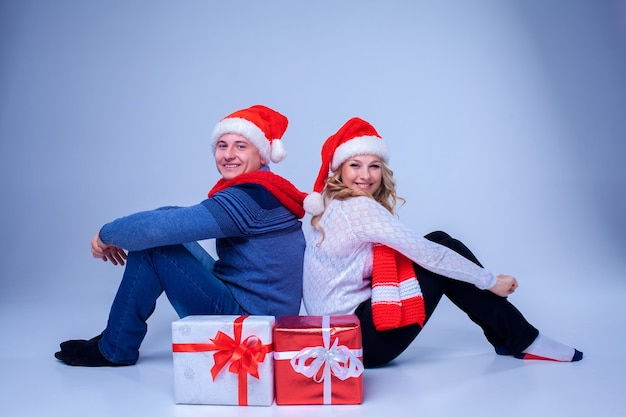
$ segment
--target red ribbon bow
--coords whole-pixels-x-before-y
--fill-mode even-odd
[[[213,353],[214,363],[211,372],[213,381],[228,362],[230,362],[228,369],[229,372],[239,374],[249,374],[258,379],[259,379],[258,368],[258,364],[264,361],[265,355],[269,352],[268,345],[264,346],[258,337],[253,335],[241,342],[241,326],[239,326],[239,331],[237,331],[237,326],[235,326],[235,337],[234,339],[219,330],[215,339],[210,339],[213,343],[217,352]]]
[[[273,350],[271,345],[263,345],[261,340],[255,335],[247,337],[242,343],[241,338],[243,322],[247,316],[238,316],[234,322],[234,339],[221,331],[218,331],[216,338],[210,339],[213,343],[205,343],[173,344],[173,352],[192,352],[217,351],[213,354],[214,362],[211,372],[214,381],[217,376],[230,361],[229,372],[238,374],[238,393],[240,405],[247,405],[247,374],[259,379],[258,367],[260,363],[264,361],[266,354]]]

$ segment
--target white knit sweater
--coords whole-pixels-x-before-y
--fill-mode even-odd
[[[358,305],[371,297],[371,280],[373,261],[373,243],[380,243],[397,250],[421,266],[431,271],[444,276],[473,284],[480,289],[487,289],[495,285],[496,278],[493,273],[476,265],[448,248],[430,241],[410,230],[376,201],[368,197],[355,197],[344,201],[334,200],[327,207],[319,223],[324,229],[325,239],[318,245],[322,235],[317,229],[311,228],[306,237],[307,241],[304,260],[304,274],[303,291],[304,303],[307,313],[311,315],[336,315],[353,313]]]

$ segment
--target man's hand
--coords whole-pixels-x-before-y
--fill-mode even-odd
[[[123,249],[113,245],[109,245],[105,244],[101,241],[99,237],[99,233],[96,233],[94,237],[91,242],[91,250],[93,258],[99,258],[106,262],[109,261],[115,265],[125,265],[125,260],[127,259],[127,255]]]

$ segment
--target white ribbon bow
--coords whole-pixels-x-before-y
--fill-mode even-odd
[[[318,383],[324,382],[324,404],[329,404],[331,400],[331,374],[343,381],[352,377],[357,377],[362,374],[364,367],[360,359],[347,347],[343,345],[339,346],[339,338],[336,337],[331,347],[330,342],[330,316],[323,316],[322,325],[322,334],[324,346],[308,347],[299,351],[290,359],[290,363],[295,372],[302,374]],[[319,370],[323,367],[322,373],[319,376]],[[312,359],[312,360],[307,366],[306,362]]]
[[[352,377],[357,377],[361,375],[363,371],[363,366],[361,361],[345,346],[338,346],[339,339],[337,337],[330,348],[321,346],[306,348],[299,351],[290,361],[291,365],[295,371],[308,377],[319,383],[333,375],[342,381]],[[319,370],[324,365],[324,371],[319,375]],[[305,363],[311,359],[314,359],[307,365]]]

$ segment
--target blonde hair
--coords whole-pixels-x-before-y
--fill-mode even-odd
[[[343,164],[333,171],[330,176],[325,179],[325,187],[322,193],[324,200],[324,212],[311,218],[311,225],[322,233],[322,238],[317,244],[321,244],[325,237],[324,231],[319,222],[325,211],[328,204],[333,200],[346,200],[353,197],[364,196],[372,198],[388,210],[392,215],[397,215],[396,211],[396,207],[399,201],[403,204],[405,200],[397,195],[396,190],[396,182],[393,176],[393,172],[386,163],[380,161],[382,173],[381,184],[374,194],[364,191],[352,189],[344,184],[341,179],[341,173]]]

